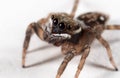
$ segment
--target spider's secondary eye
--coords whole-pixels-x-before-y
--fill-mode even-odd
[[[68,30],[71,30],[71,26],[69,24],[67,27]]]
[[[65,24],[64,23],[60,23],[59,26],[60,29],[64,29],[65,28]]]
[[[75,28],[75,30],[79,29],[80,27],[78,24]]]
[[[104,21],[106,19],[102,16],[99,16],[99,20]]]
[[[56,25],[58,24],[58,19],[53,19],[53,24]]]
[[[51,15],[51,19],[53,20],[54,19],[54,15]]]

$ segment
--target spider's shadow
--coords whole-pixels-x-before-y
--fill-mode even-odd
[[[56,54],[55,56],[45,59],[47,60],[37,62],[33,64],[25,66],[25,68],[28,68],[38,66],[49,62],[54,61],[62,57],[62,55],[60,54]],[[41,50],[43,50],[49,48],[54,48],[54,47],[50,45],[47,45],[33,49],[29,51],[27,51],[27,54],[34,53],[32,52],[37,52]],[[56,51],[56,53],[57,53],[57,52]]]
[[[49,62],[54,61],[62,57],[62,55],[58,54],[60,55],[57,55],[53,57],[47,59],[41,62],[42,61],[29,65],[28,65],[24,68],[28,68],[38,66]]]
[[[93,67],[97,68],[106,69],[111,71],[115,71],[114,67],[112,68],[111,66],[111,68],[103,65],[92,62],[88,61],[90,62],[87,62],[87,64]]]
[[[60,58],[62,58],[62,55],[59,54],[59,55],[54,56],[45,60],[41,62],[39,62],[26,66],[26,68],[37,66],[44,64],[49,62],[54,61]],[[54,46],[48,45],[46,46],[40,47],[32,50],[30,51],[27,52],[30,53],[36,52],[40,50],[42,50],[48,48],[52,48]],[[115,70],[111,68],[110,68],[97,64],[90,62],[89,64],[95,67],[104,68],[108,69],[109,70]],[[109,40],[109,44],[110,42],[112,44],[117,42],[120,41],[119,39],[115,39],[113,40]],[[99,47],[99,45],[97,44],[95,44],[95,47]]]
[[[35,52],[46,49],[47,48],[53,48],[53,46],[49,45],[44,45],[46,46],[39,47],[31,50],[27,52],[27,54]]]

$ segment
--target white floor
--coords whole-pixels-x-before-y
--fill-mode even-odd
[[[57,70],[61,63],[64,57],[61,53],[60,51],[60,47],[55,47],[42,41],[38,39],[36,35],[33,36],[31,41],[29,50],[27,54],[26,65],[29,67],[24,69],[21,66],[22,47],[25,34],[24,34],[28,24],[41,18],[46,16],[48,13],[53,12],[70,12],[74,1],[72,0],[0,0],[0,52],[0,78],[55,78],[55,76],[57,72]],[[113,71],[113,67],[112,66],[109,62],[106,52],[106,50],[98,43],[100,42],[95,41],[92,46],[91,48],[91,52],[89,56],[86,61],[86,63],[81,73],[79,78],[116,78],[120,77],[120,71],[115,71]],[[118,0],[81,0],[81,1],[80,5],[76,14],[76,16],[82,13],[90,11],[98,11],[109,14],[110,15],[110,19],[109,23],[112,24],[120,24],[120,8],[119,10],[120,5],[120,1]],[[103,33],[103,37],[110,43],[114,59],[119,69],[120,70],[120,41],[120,31],[106,31]],[[61,78],[74,78],[75,73],[81,56],[77,56],[70,62]]]

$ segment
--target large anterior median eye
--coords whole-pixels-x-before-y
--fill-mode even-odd
[[[63,30],[65,28],[65,24],[63,23],[59,23],[59,28]]]
[[[58,19],[56,18],[54,19],[53,20],[53,24],[56,25],[58,24]]]

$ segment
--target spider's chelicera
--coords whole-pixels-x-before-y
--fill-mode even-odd
[[[64,13],[51,13],[45,18],[43,18],[37,22],[31,23],[28,27],[26,31],[26,34],[23,47],[22,65],[24,68],[25,66],[25,59],[27,50],[29,45],[30,39],[33,33],[37,33],[36,34],[40,39],[56,46],[61,46],[61,51],[65,56],[65,57],[59,68],[57,73],[56,78],[60,78],[64,70],[69,62],[70,61],[72,60],[74,56],[79,55],[81,54],[82,56],[75,75],[75,78],[79,78],[78,77],[85,63],[85,61],[87,57],[89,54],[91,45],[94,40],[95,39],[96,39],[106,48],[109,59],[110,62],[116,71],[118,70],[118,69],[114,61],[112,56],[111,49],[108,43],[101,35],[102,34],[104,30],[120,30],[120,26],[118,25],[106,25],[106,23],[108,20],[108,16],[104,14],[97,12],[90,12],[83,14],[82,14],[76,18],[74,18],[77,8],[79,0],[75,0],[74,6],[71,13],[70,14]]]

